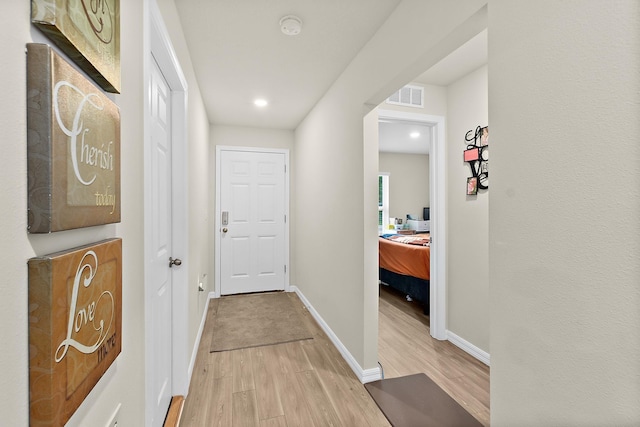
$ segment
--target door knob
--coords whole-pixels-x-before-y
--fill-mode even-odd
[[[169,267],[171,268],[174,266],[172,265],[180,266],[182,263],[183,262],[179,259],[174,259],[171,257],[170,256],[169,263]]]
[[[222,230],[223,233],[227,233],[228,231],[228,230],[225,226]]]

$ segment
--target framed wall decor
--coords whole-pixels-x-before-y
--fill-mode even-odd
[[[121,352],[122,329],[122,240],[117,238],[41,257],[33,258],[28,261],[29,337],[29,371],[30,427],[61,426],[66,423]]]
[[[97,225],[120,222],[121,218],[120,193],[120,113],[118,107],[97,87],[46,44],[28,44],[27,48],[28,204],[28,231],[32,233],[45,233]]]
[[[107,92],[120,93],[121,87],[120,56],[120,15],[119,0],[31,0],[31,21],[50,38]]]
[[[487,190],[489,185],[488,177],[489,177],[488,165],[489,155],[489,130],[488,126],[483,127],[478,126],[473,130],[469,130],[465,136],[466,148],[463,153],[464,155],[464,162],[468,163],[471,169],[471,177],[467,177],[467,195],[474,195],[478,194],[478,190]]]
[[[468,177],[467,180],[467,189],[466,194],[469,195],[476,195],[478,190],[478,179],[477,175],[472,177]]]

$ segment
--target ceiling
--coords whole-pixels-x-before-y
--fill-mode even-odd
[[[286,129],[295,129],[298,125],[397,6],[399,0],[175,0],[195,72],[210,123],[217,124]],[[414,80],[419,83],[446,86],[487,62],[487,37],[486,30]],[[380,125],[381,151],[427,153],[429,143],[426,130],[420,130],[421,137],[416,140],[408,136],[416,125],[404,122],[387,122]],[[281,32],[279,20],[286,15],[297,15],[302,21],[302,32],[296,36],[287,36]],[[257,98],[265,98],[269,104],[262,109],[252,103]]]
[[[392,12],[401,0],[175,0],[210,123],[217,124],[293,129],[297,126]],[[296,36],[287,36],[281,32],[279,22],[282,17],[293,14],[302,19],[302,32]],[[269,106],[259,109],[252,102],[259,97],[268,100]]]
[[[414,82],[431,85],[447,86],[487,63],[487,30],[484,30],[424,73],[415,79]],[[385,119],[379,122],[379,152],[388,152],[416,154],[428,154],[431,134],[427,126],[399,120],[393,121]],[[417,131],[421,134],[418,138],[411,138],[410,134]]]
[[[488,55],[488,40],[487,42],[488,31],[485,29],[425,72],[414,80],[415,82],[441,86],[447,86],[487,63]]]
[[[425,124],[415,123],[396,120],[381,119],[379,122],[379,152],[413,154],[428,154],[431,137],[431,127]],[[414,133],[419,134],[416,137]]]

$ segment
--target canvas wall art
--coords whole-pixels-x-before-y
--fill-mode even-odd
[[[120,15],[119,0],[31,0],[31,21],[50,38],[75,62],[105,90],[109,92],[120,93],[121,87],[120,58]]]
[[[45,256],[30,259],[28,263],[29,279],[29,367],[30,427],[61,426],[66,423],[121,352],[122,322],[122,239],[110,239],[101,242]]]
[[[120,193],[120,113],[118,107],[98,88],[46,44],[28,44],[27,48],[28,202],[28,231],[32,233],[45,233],[97,225],[120,222],[121,218]]]

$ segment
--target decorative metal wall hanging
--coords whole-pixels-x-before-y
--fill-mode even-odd
[[[121,352],[122,302],[122,239],[110,239],[90,245],[29,260],[29,367],[30,427],[61,426],[66,423]]]
[[[28,169],[28,230],[32,233],[43,233],[117,222],[121,221],[120,190],[120,114],[117,106],[99,89],[46,44],[27,44],[27,79]]]
[[[121,89],[120,54],[120,0],[31,0],[31,21],[42,31],[105,90],[109,92],[119,93]]]
[[[487,190],[489,183],[488,179],[489,139],[489,132],[488,127],[482,127],[478,126],[475,130],[471,130],[466,133],[465,138],[467,145],[464,154],[464,161],[468,163],[471,169],[471,176],[467,180],[467,195],[473,195],[477,194],[478,190]]]

